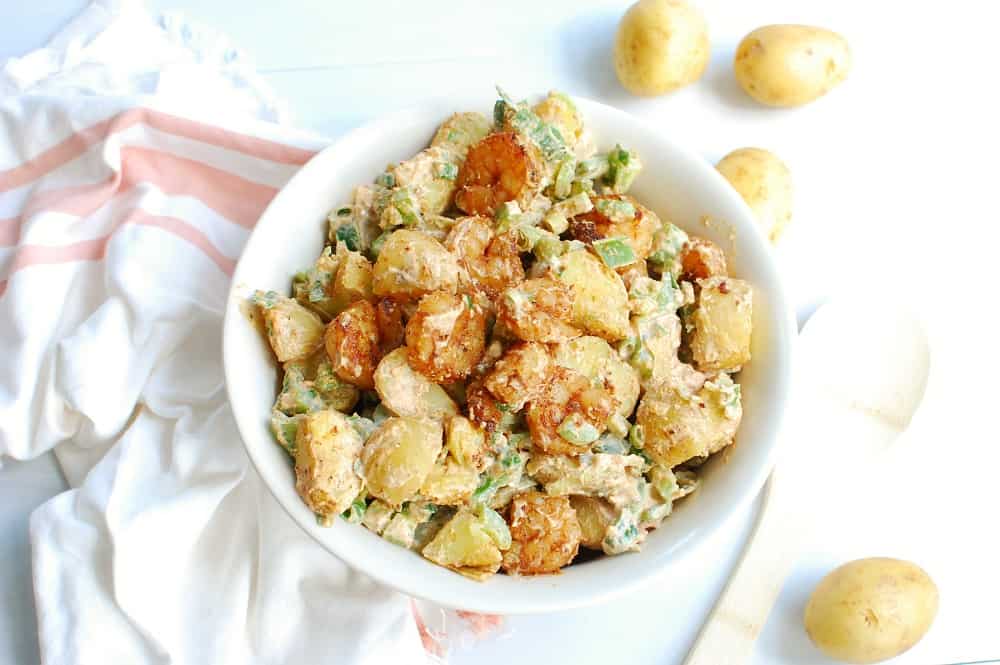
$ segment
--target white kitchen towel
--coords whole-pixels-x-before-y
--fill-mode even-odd
[[[284,109],[257,77],[248,58],[211,31],[170,16],[154,22],[137,2],[98,0],[44,49],[4,63],[0,76],[0,341],[0,458],[26,459],[54,449],[72,489],[38,508],[31,518],[32,562],[43,664],[420,663],[434,642],[410,600],[352,571],[303,534],[283,513],[248,462],[227,406],[221,370],[220,330],[229,279],[243,244],[264,205],[323,142],[282,125]]]

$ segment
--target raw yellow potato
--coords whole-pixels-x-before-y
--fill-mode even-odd
[[[502,555],[498,546],[481,519],[469,510],[463,509],[448,521],[422,551],[424,557],[437,564],[451,569],[476,580],[483,580],[499,570],[502,559]]]
[[[374,374],[374,382],[375,388],[385,406],[393,413],[402,416],[440,420],[458,413],[458,407],[445,390],[412,368],[408,363],[406,347],[401,347],[386,355],[379,363]]]
[[[443,445],[443,431],[440,422],[427,419],[400,417],[391,417],[382,422],[365,443],[360,456],[364,478],[370,493],[392,506],[397,508],[410,499],[420,490],[433,468]]]
[[[599,336],[612,342],[622,339],[629,334],[629,311],[627,291],[619,275],[585,249],[570,251],[562,257],[559,279],[573,287],[575,296],[573,307],[573,324],[587,333]]]
[[[689,84],[701,77],[708,63],[710,46],[706,21],[696,9],[682,0],[641,0],[629,8],[619,24],[614,43],[614,64],[619,81],[631,93],[643,96],[661,95]]]
[[[303,416],[297,430],[295,460],[296,489],[309,508],[322,518],[333,518],[348,508],[362,488],[361,480],[354,471],[354,465],[362,448],[362,439],[344,414],[331,409],[319,411]]]
[[[751,208],[762,230],[768,237],[771,242],[775,242],[791,219],[793,198],[791,174],[787,166],[774,154],[761,148],[742,148],[730,152],[715,167],[730,183]]]
[[[459,268],[456,258],[435,239],[420,231],[401,229],[392,233],[385,242],[379,254],[373,270],[373,293],[378,296],[389,296],[404,300],[414,300],[439,289],[453,294],[458,286]]]
[[[851,67],[851,54],[846,40],[837,33],[821,28],[802,25],[770,25],[756,29],[742,39],[735,53],[734,69],[737,80],[746,93],[762,104],[778,107],[795,107],[814,101],[845,80]]]
[[[605,340],[594,336],[584,336],[558,344],[553,347],[552,356],[556,364],[575,370],[590,379],[592,383],[605,387],[616,401],[616,412],[627,418],[632,414],[639,396],[640,386],[638,374],[635,369],[621,359]]]
[[[696,308],[692,317],[694,329],[689,343],[696,368],[702,372],[735,371],[751,359],[750,347],[752,328],[752,287],[745,281],[727,277],[712,277],[698,281],[700,289]]]
[[[876,663],[896,656],[910,649],[925,635],[934,619],[938,608],[938,590],[931,578],[919,567],[907,561],[889,558],[868,558],[847,563],[828,574],[814,590],[805,609],[804,620],[806,631],[815,645],[831,658],[848,663]]]
[[[652,460],[669,469],[692,458],[714,454],[732,442],[742,416],[742,409],[739,386],[724,372],[711,381],[706,381],[697,391],[690,391],[687,386],[665,382],[650,388],[644,395],[636,412],[636,423],[640,427],[644,441],[644,450]]]

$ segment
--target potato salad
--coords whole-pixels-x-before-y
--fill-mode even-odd
[[[572,99],[554,92],[533,105],[501,93],[491,118],[468,111],[446,118],[427,148],[355,188],[349,200],[330,211],[328,240],[314,263],[295,276],[289,295],[257,291],[252,302],[283,375],[270,420],[275,438],[294,462],[296,490],[323,525],[343,518],[456,572],[480,581],[498,572],[515,575],[555,574],[586,550],[610,556],[639,550],[648,533],[670,516],[676,502],[698,489],[700,464],[733,442],[742,417],[740,385],[733,378],[751,358],[752,286],[728,275],[726,255],[718,245],[685,232],[628,194],[643,166],[639,155],[621,144],[599,153]]]

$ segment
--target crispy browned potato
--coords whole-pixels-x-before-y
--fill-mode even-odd
[[[445,383],[458,380],[467,376],[481,357],[485,348],[486,320],[485,312],[468,297],[440,291],[429,294],[421,299],[416,312],[406,325],[406,340],[410,365],[415,369],[437,383]]]
[[[334,518],[347,508],[362,489],[362,482],[353,469],[362,447],[362,439],[344,415],[332,409],[327,409],[304,415],[297,429],[295,459],[296,489],[310,509],[324,518]]]
[[[472,381],[467,388],[466,395],[468,415],[471,420],[488,432],[495,432],[504,416],[499,407],[498,401],[481,381]]]
[[[459,171],[455,201],[458,208],[467,214],[492,216],[499,205],[509,201],[517,201],[524,210],[532,197],[538,190],[542,173],[542,163],[536,147],[522,139],[514,131],[490,134],[469,148],[465,161]]]
[[[486,295],[490,300],[494,300],[507,288],[524,280],[525,275],[518,248],[510,235],[495,236],[491,220],[482,217],[467,217],[458,220],[449,233],[444,244],[457,258],[459,263],[465,270],[470,286]]]
[[[714,276],[727,276],[727,268],[725,254],[719,246],[707,239],[692,237],[685,244],[681,251],[682,277],[687,280],[703,279]]]
[[[537,449],[550,454],[578,455],[590,451],[590,445],[606,428],[606,424],[616,405],[614,398],[603,387],[594,387],[586,377],[573,370],[559,366],[552,366],[538,396],[532,399],[528,406],[527,420],[533,444]],[[580,420],[579,425],[572,429],[587,428],[594,436],[572,442],[573,431],[567,432],[562,424],[572,415]],[[571,438],[565,438],[561,430]]]
[[[373,373],[381,357],[375,307],[367,300],[360,300],[351,305],[337,316],[327,327],[324,338],[325,347],[335,373],[339,378],[364,390],[374,389]]]
[[[519,411],[526,402],[541,394],[544,383],[548,375],[551,362],[548,351],[544,345],[532,341],[512,347],[495,364],[484,382],[489,391],[511,410]]]
[[[567,497],[550,497],[532,489],[515,497],[511,502],[508,519],[512,541],[511,547],[504,554],[502,567],[508,574],[529,575],[554,573],[571,562],[578,552],[581,539],[581,529],[575,511]]]
[[[583,333],[572,325],[574,292],[570,286],[548,277],[527,280],[505,291],[499,301],[498,308],[498,318],[517,336],[524,341],[554,343],[580,336]]]
[[[379,333],[381,353],[384,355],[404,344],[405,327],[403,316],[403,307],[399,302],[390,298],[383,298],[376,303],[376,320]]]

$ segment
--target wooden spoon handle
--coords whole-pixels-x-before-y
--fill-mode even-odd
[[[805,511],[788,500],[794,501],[794,494],[786,492],[777,468],[766,486],[759,518],[743,555],[722,594],[714,607],[686,659],[683,665],[741,665],[749,661],[754,645],[783,584],[802,551],[808,516]]]

